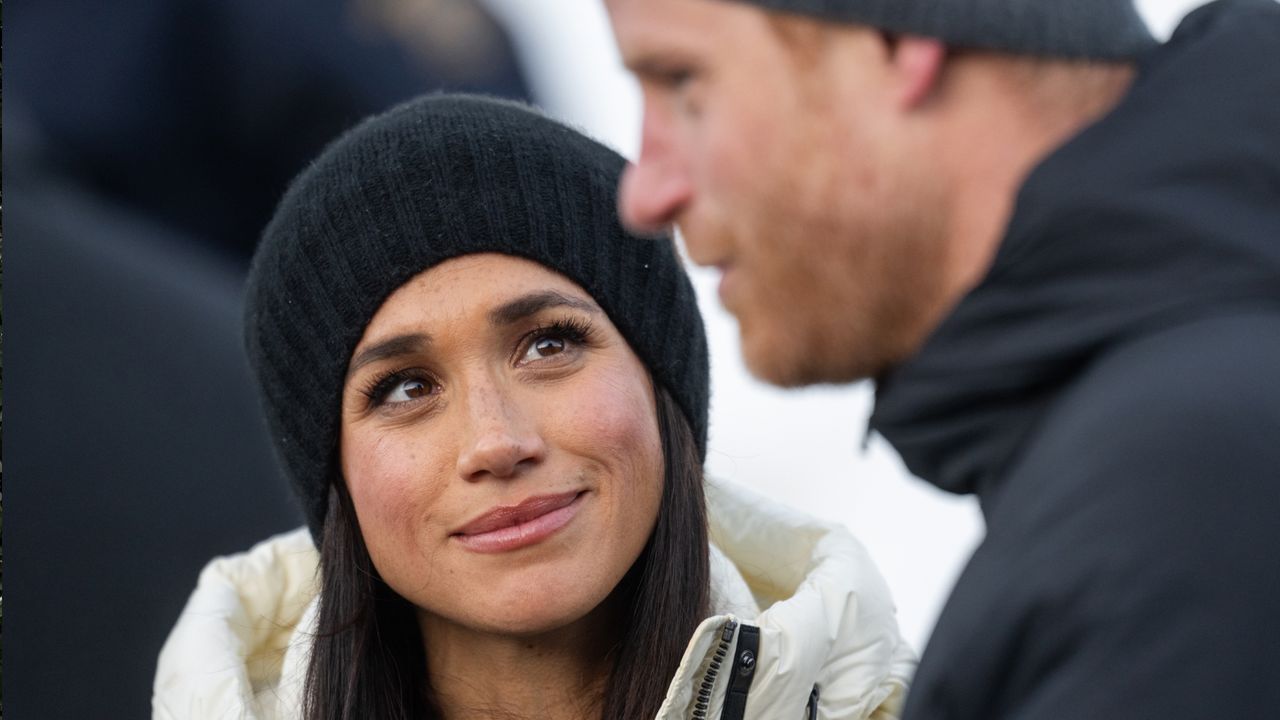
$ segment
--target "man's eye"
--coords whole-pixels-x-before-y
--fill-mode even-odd
[[[675,68],[654,73],[652,76],[655,86],[669,92],[677,92],[686,88],[694,78],[694,74],[691,70]]]
[[[693,79],[693,74],[690,70],[674,70],[666,73],[663,79],[664,84],[673,89],[679,89],[688,84]]]

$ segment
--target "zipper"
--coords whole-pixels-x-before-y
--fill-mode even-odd
[[[747,699],[754,676],[760,637],[760,631],[758,627],[743,623],[739,629],[732,668],[720,720],[744,720]]]
[[[736,634],[737,638],[733,653],[726,692],[719,720],[743,720],[747,698],[754,676],[760,639],[760,628],[744,623],[740,625],[736,619],[729,618],[723,627],[716,649],[699,686],[692,716],[693,720],[709,720],[710,701],[719,675],[730,652]]]
[[[718,646],[700,684],[697,695],[692,716],[693,720],[707,720],[708,716],[710,700],[714,685],[725,658],[728,654],[730,643],[738,626],[738,622],[731,617],[726,622],[722,630]]]

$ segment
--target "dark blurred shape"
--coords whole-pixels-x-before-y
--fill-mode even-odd
[[[152,679],[159,650],[206,561],[303,522],[273,459],[243,354],[240,326],[242,275],[258,236],[289,179],[334,136],[358,120],[412,96],[437,89],[467,89],[520,98],[527,94],[506,35],[472,2],[421,2],[409,16],[400,0],[361,0],[359,7],[332,0],[123,0],[111,3],[50,0],[11,7],[5,33],[3,142],[7,404],[5,416],[6,528],[5,710],[17,718],[148,718]],[[406,45],[414,30],[437,20],[449,30],[449,48],[436,39]]]
[[[11,7],[5,31],[6,97],[20,98],[50,141],[67,154],[67,171],[84,180],[87,190],[170,225],[190,237],[222,248],[242,263],[249,257],[258,235],[290,178],[329,140],[360,119],[410,97],[437,89],[482,91],[521,99],[528,94],[506,34],[473,2],[454,0],[360,0],[359,5],[339,0],[121,0],[105,3],[86,0],[44,0]],[[441,28],[424,41],[404,43],[427,27]]]
[[[7,492],[6,552],[5,703],[13,718],[146,718],[156,654],[205,560],[301,522],[274,465],[241,350],[238,301],[239,274],[230,262],[212,260],[211,251],[102,201],[75,184],[51,175],[32,175],[14,151],[5,148],[5,181],[7,400],[5,429]],[[6,145],[19,123],[6,102]]]

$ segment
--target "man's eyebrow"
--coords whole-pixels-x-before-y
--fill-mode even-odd
[[[556,307],[567,307],[593,314],[598,314],[602,312],[596,304],[551,290],[543,290],[530,293],[514,299],[490,311],[488,315],[490,324],[494,326],[510,325],[546,309]]]
[[[412,354],[419,351],[431,342],[431,337],[423,333],[410,333],[395,336],[366,348],[355,355],[350,363],[347,373],[348,379],[361,368],[370,363],[402,355]]]
[[[624,65],[635,75],[644,78],[663,78],[686,71],[690,63],[680,58],[667,55],[650,54],[646,55],[639,55],[629,59],[624,57]]]
[[[663,75],[700,68],[705,60],[703,46],[706,39],[700,34],[682,33],[676,38],[669,34],[650,31],[635,37],[635,41],[619,47],[620,58],[624,66],[636,74],[647,73]]]

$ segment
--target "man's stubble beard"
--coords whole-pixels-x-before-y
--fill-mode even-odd
[[[756,246],[765,250],[754,259],[752,283],[744,289],[754,293],[737,307],[744,358],[750,371],[760,379],[785,388],[824,383],[845,383],[876,377],[916,352],[938,321],[945,294],[942,272],[945,259],[939,255],[941,228],[936,213],[910,212],[911,203],[902,203],[898,212],[874,213],[870,207],[861,223],[854,217],[809,218],[804,226],[773,221],[757,223]]]

